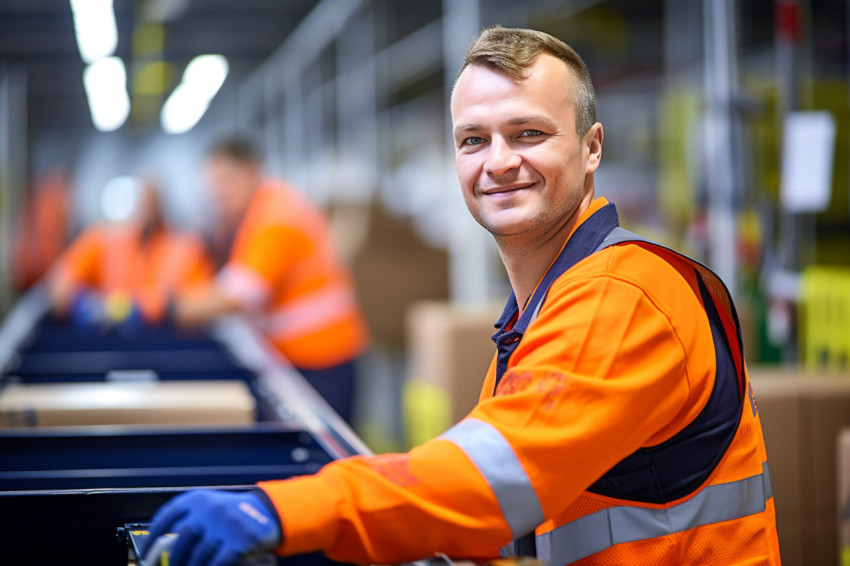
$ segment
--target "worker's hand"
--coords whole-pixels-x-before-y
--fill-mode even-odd
[[[105,323],[107,315],[104,300],[99,294],[91,291],[81,291],[74,297],[69,310],[69,317],[72,324],[77,328],[84,331],[89,332],[97,329]]]
[[[148,540],[153,542],[166,533],[173,533],[178,536],[171,549],[168,561],[169,566],[195,566],[206,565],[217,566],[236,565],[244,556],[263,551],[269,551],[279,545],[282,537],[279,519],[263,498],[252,492],[231,492],[208,490],[194,490],[179,495],[161,507],[154,516],[148,530],[150,535]],[[154,545],[150,543],[144,551],[144,564],[159,564],[157,556],[148,556]]]
[[[134,338],[138,333],[142,327],[146,326],[146,321],[139,306],[129,295],[121,293],[113,293],[108,296],[105,302],[107,311],[108,325],[114,328],[119,333],[128,338]]]

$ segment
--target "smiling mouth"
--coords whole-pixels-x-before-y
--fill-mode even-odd
[[[527,189],[535,185],[534,183],[524,183],[520,184],[516,184],[508,185],[500,187],[489,188],[481,191],[482,194],[487,196],[494,195],[498,195],[511,193]]]

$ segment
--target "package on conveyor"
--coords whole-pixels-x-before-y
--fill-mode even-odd
[[[187,381],[111,382],[60,383],[52,384],[9,384],[0,391],[0,428],[100,425],[228,425],[252,423],[255,419],[255,400],[246,384],[237,380],[193,380]]]

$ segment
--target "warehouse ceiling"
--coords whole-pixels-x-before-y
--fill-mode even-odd
[[[223,54],[231,64],[228,82],[240,80],[274,51],[319,1],[315,0],[113,0],[118,32],[118,44],[115,54],[123,59],[127,70],[129,90],[133,105],[128,126],[137,128],[157,125],[162,101],[179,81],[188,62],[195,56],[206,53]],[[28,121],[30,132],[60,129],[93,129],[83,84],[84,65],[76,44],[71,8],[68,0],[0,0],[0,75],[25,77]]]
[[[231,68],[224,88],[237,84],[275,51],[321,0],[113,0],[118,32],[117,54],[125,63],[133,109],[125,128],[138,132],[158,127],[160,105],[180,80],[188,62],[197,55],[214,52],[225,56]],[[0,79],[10,75],[26,88],[28,130],[32,135],[59,130],[94,130],[83,84],[84,65],[76,44],[70,0],[0,0]],[[539,0],[522,4],[506,0],[481,0],[484,23],[504,23],[505,15],[528,9],[528,24],[563,36],[585,53],[599,87],[647,69],[659,70],[663,55],[663,21],[667,2],[628,0]],[[812,34],[812,62],[844,77],[846,73],[846,0],[812,0],[811,25],[821,31]],[[377,0],[386,30],[380,47],[397,40],[440,16],[442,1]],[[738,5],[740,53],[751,53],[774,40],[773,0],[754,0]],[[687,51],[698,59],[700,43],[689,42]],[[689,1],[690,11],[699,14],[699,3]],[[582,12],[584,18],[570,16]]]

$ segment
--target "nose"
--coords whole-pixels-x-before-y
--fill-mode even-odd
[[[490,142],[490,146],[487,158],[484,167],[486,172],[496,176],[500,176],[511,170],[519,167],[521,163],[521,157],[507,141],[500,137],[493,137]]]

